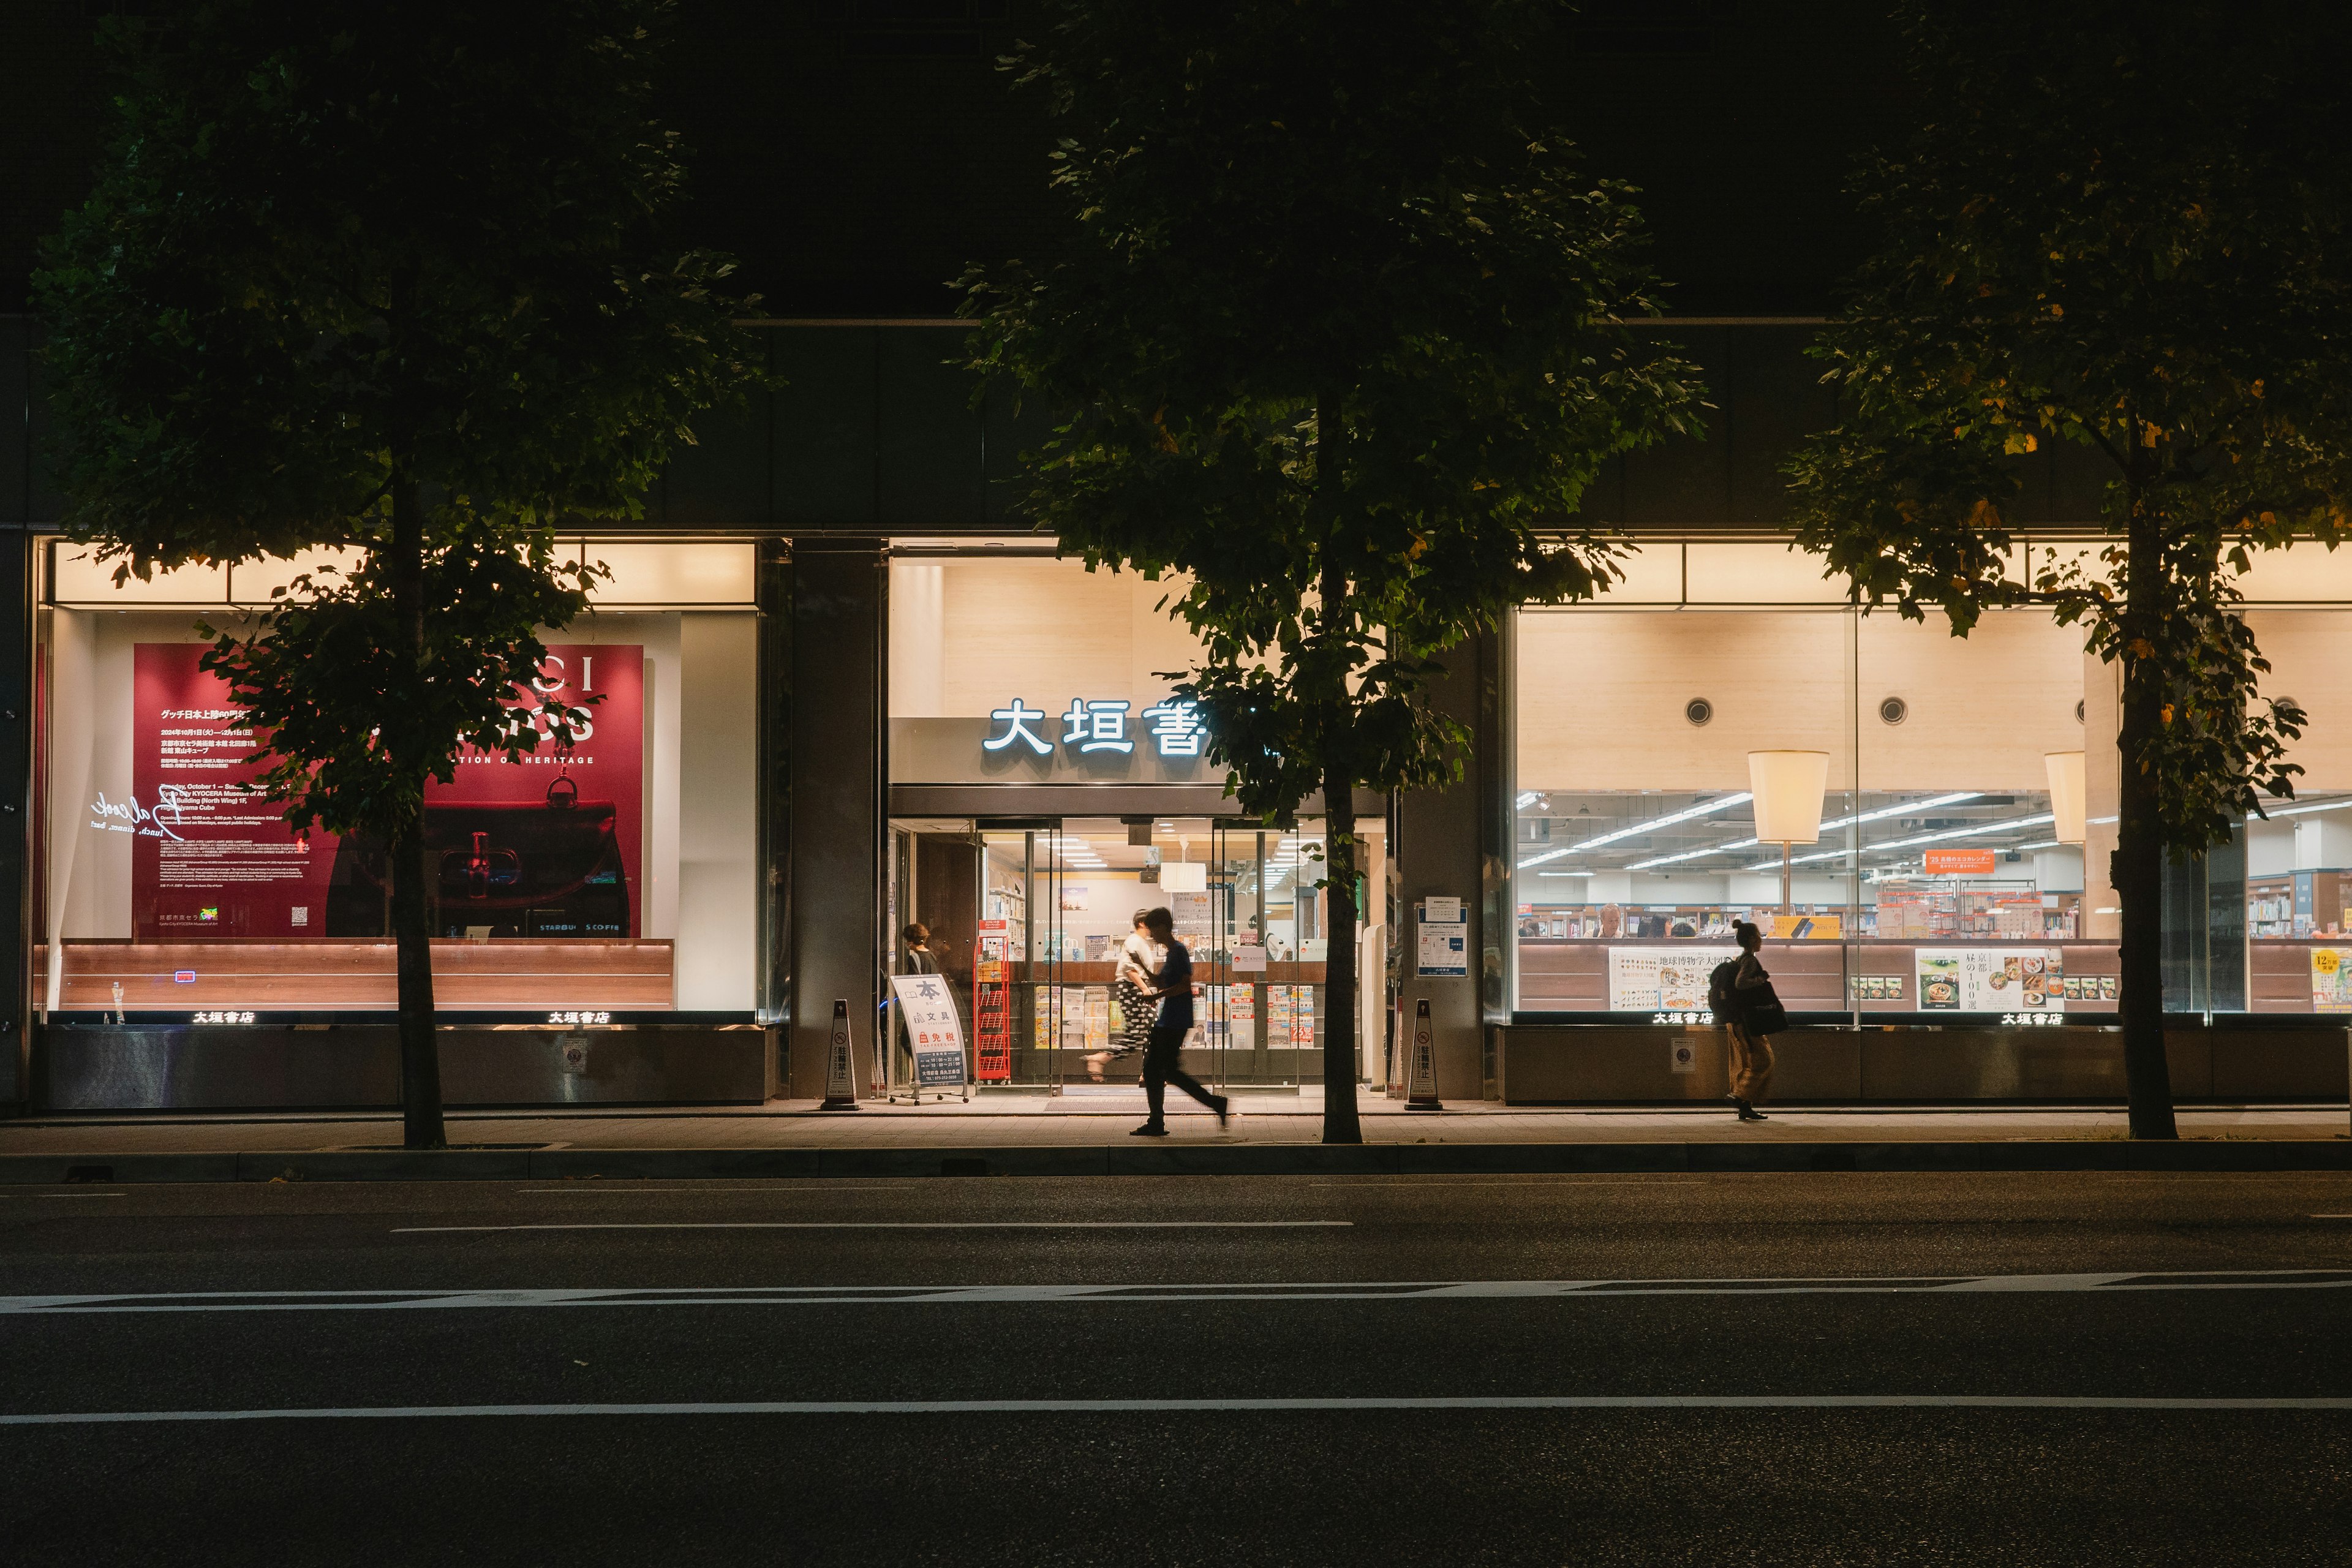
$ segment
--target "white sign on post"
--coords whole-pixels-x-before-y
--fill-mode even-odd
[[[1429,898],[1422,900],[1419,911],[1416,973],[1423,978],[1468,977],[1467,912],[1460,898]]]
[[[960,1015],[945,978],[934,973],[890,975],[914,1058],[916,1084],[919,1087],[961,1086],[966,1080],[966,1060]]]

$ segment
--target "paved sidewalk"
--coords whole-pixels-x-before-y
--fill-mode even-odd
[[[758,1108],[683,1110],[662,1109],[450,1112],[451,1144],[592,1150],[700,1150],[1063,1148],[1142,1144],[1126,1134],[1145,1114],[1140,1092],[990,1097],[919,1108],[870,1104],[856,1113],[821,1113],[814,1101],[782,1101]],[[1766,1122],[1740,1124],[1726,1108],[1537,1110],[1473,1104],[1419,1113],[1381,1097],[1363,1100],[1365,1141],[1376,1144],[1855,1144],[2125,1141],[2128,1129],[2121,1109],[1885,1108],[1774,1110]],[[351,1112],[39,1119],[0,1123],[0,1156],[378,1149],[399,1142],[397,1114]],[[1161,1144],[1274,1145],[1318,1143],[1321,1133],[1320,1094],[1236,1094],[1239,1115],[1225,1133],[1191,1101],[1170,1108],[1171,1136]],[[2352,1115],[2345,1107],[2187,1110],[2179,1114],[2185,1141],[2332,1141],[2352,1133]]]

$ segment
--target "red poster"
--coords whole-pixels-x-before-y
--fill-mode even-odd
[[[389,935],[389,881],[381,847],[317,831],[297,839],[275,807],[236,788],[261,770],[240,760],[254,749],[241,712],[228,706],[226,683],[200,670],[201,645],[144,643],[135,647],[133,801],[101,804],[107,826],[137,833],[133,857],[134,926],[140,939],[373,937]],[[427,784],[425,828],[436,932],[444,936],[632,938],[639,933],[643,815],[643,647],[634,645],[553,645],[538,690],[576,706],[601,693],[587,727],[569,752],[542,745],[517,764],[497,753],[462,752],[452,783]],[[518,692],[519,710],[533,705]]]

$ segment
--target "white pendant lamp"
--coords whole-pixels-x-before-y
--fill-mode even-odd
[[[1755,836],[1759,842],[1780,844],[1782,850],[1781,907],[1785,912],[1792,912],[1790,845],[1818,842],[1830,760],[1829,752],[1814,751],[1774,750],[1748,752]]]
[[[2086,841],[2086,796],[2085,753],[2081,751],[2044,753],[2053,821],[2053,835],[2061,843],[2080,845]]]

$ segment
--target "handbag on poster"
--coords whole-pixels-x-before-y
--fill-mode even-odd
[[[619,845],[615,805],[579,799],[576,784],[566,775],[551,785],[544,802],[436,803],[425,807],[424,825],[434,932],[438,936],[633,938],[633,898]],[[327,936],[378,936],[389,933],[389,887],[381,847],[347,837],[337,847],[326,910]]]

